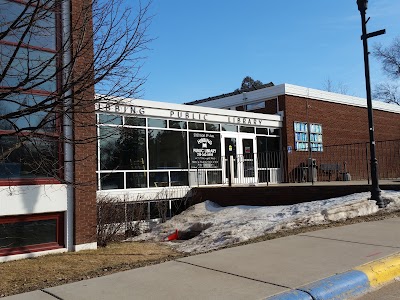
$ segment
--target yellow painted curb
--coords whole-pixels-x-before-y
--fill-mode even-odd
[[[367,276],[369,280],[371,287],[374,287],[392,280],[395,278],[400,276],[400,253],[394,255],[360,266],[353,270],[358,270],[364,272]]]

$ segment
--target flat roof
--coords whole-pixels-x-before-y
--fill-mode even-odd
[[[198,106],[218,108],[229,108],[246,104],[256,103],[257,101],[275,98],[281,95],[288,95],[335,103],[366,108],[367,106],[367,102],[365,98],[356,97],[347,95],[324,91],[300,86],[285,83],[283,84],[273,86],[233,95],[227,96],[219,95],[221,96],[213,97],[186,103],[192,106]],[[372,100],[373,109],[395,113],[400,113],[400,106],[395,104],[391,104],[380,101]]]

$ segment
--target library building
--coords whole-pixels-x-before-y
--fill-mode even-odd
[[[369,180],[369,140],[367,106],[365,99],[287,84],[276,85],[268,84],[259,89],[241,93],[231,93],[181,104],[176,104],[133,99],[126,99],[122,102],[100,101],[97,107],[98,135],[98,194],[111,195],[140,195],[141,199],[153,199],[161,191],[169,191],[168,198],[181,197],[193,187],[212,185],[264,185],[288,182],[355,180]],[[380,171],[380,178],[400,178],[400,106],[374,101],[375,134]]]
[[[283,117],[279,114],[263,114],[250,112],[140,100],[127,100],[122,103],[100,102],[97,107],[98,133],[98,188],[100,193],[125,195],[138,193],[151,200],[161,190],[169,189],[171,193],[186,193],[192,186],[227,184],[231,178],[232,183],[247,183],[266,182],[267,178],[273,182],[278,183],[279,164],[268,166],[262,163],[256,166],[255,153],[278,152],[281,147],[281,131]]]

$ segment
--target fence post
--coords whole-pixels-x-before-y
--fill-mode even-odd
[[[365,147],[366,153],[365,151],[366,157],[365,155],[366,161],[367,172],[367,176],[368,186],[370,183],[370,178],[369,173],[370,175],[369,168],[368,152],[368,142],[367,144],[366,142]]]
[[[199,188],[199,169],[197,164],[197,174],[196,172],[197,178],[197,185]]]
[[[232,169],[232,163],[231,165],[232,158],[232,154],[230,153],[229,152],[227,164],[228,166],[228,184],[230,188],[232,185],[232,175],[231,177],[232,172],[231,167]]]
[[[268,151],[267,149],[265,157],[266,159],[266,164],[265,162],[266,168],[266,173],[267,179],[266,177],[267,185],[268,187],[269,185],[269,181],[271,177],[271,171],[269,170],[268,157]]]

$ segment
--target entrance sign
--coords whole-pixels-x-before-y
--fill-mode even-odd
[[[220,134],[218,133],[193,132],[189,132],[189,141],[190,163],[191,168],[205,169],[216,168],[220,168],[221,151],[220,138]]]

